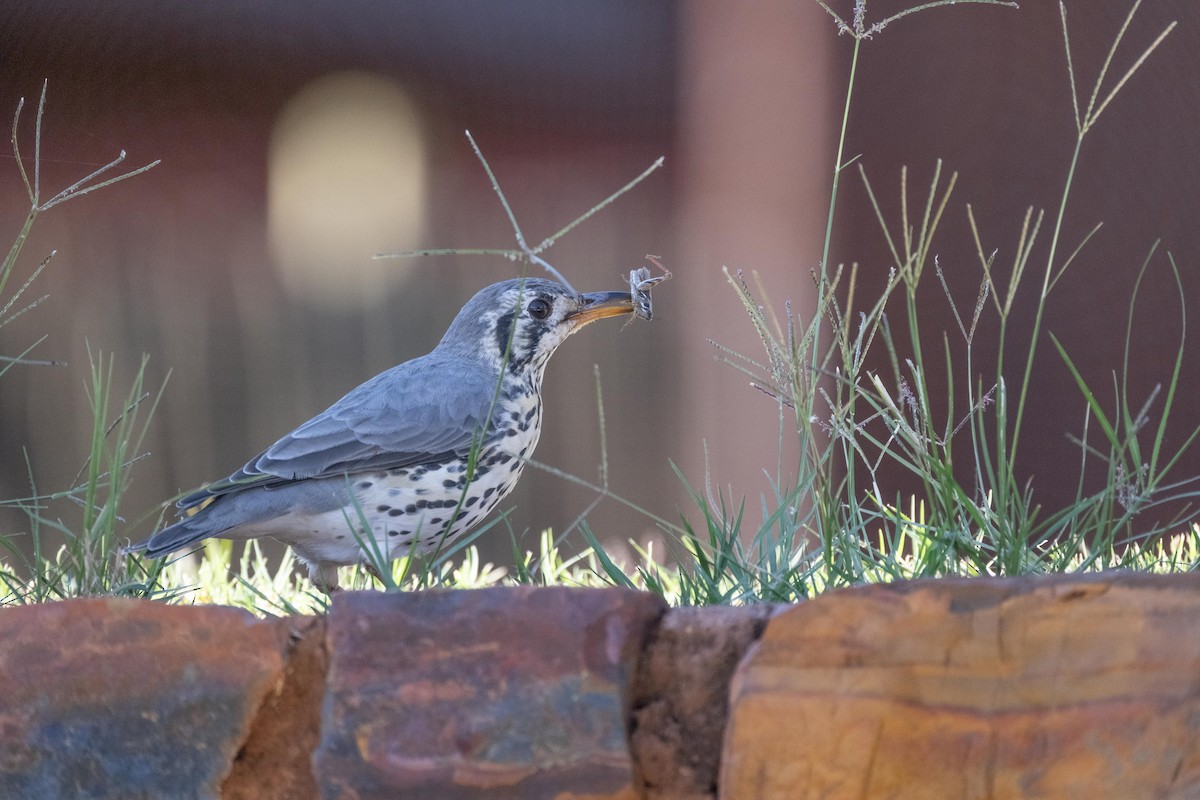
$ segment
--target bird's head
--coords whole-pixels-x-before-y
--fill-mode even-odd
[[[501,364],[507,364],[510,373],[518,373],[531,369],[540,373],[551,354],[568,336],[594,320],[631,313],[633,305],[630,293],[617,291],[579,294],[559,283],[543,279],[523,278],[496,283],[481,290],[460,310],[438,347],[450,348],[482,358],[495,365],[498,373]]]

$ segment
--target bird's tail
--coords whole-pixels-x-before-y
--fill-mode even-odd
[[[150,558],[157,558],[188,547],[212,536],[219,532],[215,530],[201,518],[190,516],[155,533],[146,541],[132,547],[130,551],[143,553]]]

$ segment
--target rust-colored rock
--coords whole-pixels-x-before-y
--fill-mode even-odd
[[[637,769],[639,789],[647,800],[706,800],[716,796],[718,770],[727,715],[729,686],[733,672],[749,646],[758,639],[774,606],[681,608],[668,611],[642,654],[634,687],[631,748]]]
[[[357,592],[336,595],[329,620],[330,668],[320,747],[314,761],[319,787],[326,798],[575,798],[632,797],[632,773],[626,729],[631,683],[640,649],[665,607],[656,596],[622,589],[513,588],[388,594]]]
[[[1200,798],[1200,576],[1157,577],[1116,573],[1097,576],[1001,580],[946,580],[861,588],[828,594],[775,616],[734,675],[720,795],[727,800],[819,798],[1083,798],[1087,799]]]
[[[233,769],[222,785],[221,800],[316,800],[318,792],[311,764],[312,754],[318,744],[321,710],[324,694],[327,656],[325,646],[325,618],[300,616],[280,619],[276,622],[287,645],[282,682],[266,698],[259,710],[248,736],[233,762]]]
[[[0,610],[0,798],[178,799],[215,797],[264,697],[280,680],[282,660],[277,628],[242,611],[226,608],[180,607],[127,599],[87,599]]]

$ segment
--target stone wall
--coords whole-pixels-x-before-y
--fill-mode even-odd
[[[0,611],[0,798],[563,798],[737,798],[1200,798],[1200,577],[1108,575],[1033,579],[928,581],[844,590],[790,607],[666,609],[654,596],[617,589],[520,588],[393,594],[350,592],[336,595],[329,616],[260,620],[239,610],[112,599],[77,600]]]

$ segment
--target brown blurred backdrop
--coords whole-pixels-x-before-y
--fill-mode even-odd
[[[535,0],[518,4],[429,0],[163,3],[143,1],[9,0],[0,14],[0,110],[7,114],[49,80],[42,183],[52,192],[126,149],[132,165],[163,159],[151,173],[51,211],[38,222],[24,259],[26,272],[51,248],[59,254],[38,284],[51,300],[0,333],[0,353],[13,356],[43,332],[51,334],[35,355],[66,359],[67,368],[17,368],[0,380],[0,497],[26,494],[25,448],[41,489],[64,487],[83,461],[88,433],[86,346],[114,353],[126,374],[148,352],[152,383],[172,372],[127,509],[137,515],[185,488],[219,477],[364,378],[432,347],[459,306],[481,285],[515,275],[513,263],[487,257],[373,261],[371,254],[410,247],[511,247],[508,222],[461,132],[469,128],[483,147],[530,241],[540,241],[665,154],[667,167],[564,239],[547,257],[582,290],[615,288],[647,252],[661,255],[676,277],[658,289],[653,324],[595,326],[565,345],[548,371],[546,428],[536,458],[593,481],[601,458],[592,365],[602,373],[612,490],[668,519],[691,510],[669,461],[698,486],[705,482],[705,446],[713,483],[756,500],[776,462],[778,408],[716,357],[710,339],[757,358],[758,343],[719,267],[761,271],[774,305],[805,299],[821,248],[836,132],[853,43],[809,0],[764,3]],[[961,303],[973,301],[980,276],[962,209],[970,201],[999,263],[1008,264],[1026,205],[1054,211],[1075,134],[1056,3],[1034,0],[1018,10],[961,5],[904,18],[864,46],[846,150],[863,162],[894,219],[900,165],[909,164],[912,190],[926,186],[937,158],[962,174],[935,250]],[[1118,72],[1173,18],[1181,25],[1112,107],[1086,145],[1064,238],[1069,249],[1098,220],[1106,225],[1060,284],[1046,320],[1099,387],[1119,365],[1126,305],[1138,265],[1156,237],[1178,256],[1190,300],[1200,296],[1200,227],[1193,222],[1200,123],[1200,7],[1190,0],[1150,0],[1135,22]],[[1064,435],[1080,428],[1083,405],[1048,346],[1039,361],[1023,471],[1047,498],[1072,487],[1078,457]],[[1168,377],[1179,324],[1164,261],[1157,264],[1136,326],[1133,395]],[[854,170],[843,183],[832,259],[861,264],[863,288],[878,290],[891,263]],[[516,530],[564,529],[594,496],[560,478],[530,470],[512,500]],[[1070,3],[1075,63],[1088,86],[1127,9],[1124,3]],[[609,501],[591,515],[591,526],[605,539],[646,538],[654,527],[639,515]],[[0,234],[15,236],[27,207],[14,163],[0,159]],[[954,324],[944,298],[929,290],[922,324],[934,347]],[[1195,420],[1189,402],[1200,382],[1190,359],[1177,434]],[[872,0],[869,12],[879,18],[911,3]],[[21,517],[0,517],[2,530],[24,530]],[[488,555],[508,564],[506,539]],[[23,136],[31,144],[33,115],[27,107]],[[1200,473],[1200,454],[1184,470]]]

